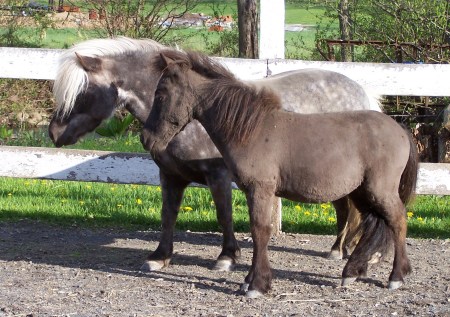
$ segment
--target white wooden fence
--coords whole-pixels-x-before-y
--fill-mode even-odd
[[[0,146],[0,177],[13,177],[105,182],[159,185],[158,169],[149,155],[141,154],[99,152],[45,148],[35,148]],[[372,93],[380,95],[445,96],[450,96],[450,86],[447,81],[450,74],[450,65],[406,64],[343,63],[331,62],[313,62],[293,60],[251,60],[218,58],[224,64],[241,79],[256,79],[290,70],[306,68],[321,68],[339,72],[355,80]],[[53,80],[56,73],[57,59],[63,50],[8,48],[0,48],[0,78],[42,79]],[[425,194],[450,195],[450,164],[422,164],[420,165],[417,194]],[[279,227],[281,218],[277,219]]]

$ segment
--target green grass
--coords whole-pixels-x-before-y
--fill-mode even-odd
[[[158,186],[124,185],[101,183],[91,183],[22,179],[0,178],[0,221],[16,221],[20,219],[37,219],[61,225],[74,225],[100,227],[119,227],[135,229],[160,229],[161,190]],[[450,238],[450,196],[419,196],[408,210],[409,237],[434,238]],[[336,234],[336,214],[331,204],[300,204],[283,199],[283,231],[297,233]],[[177,223],[177,229],[197,231],[220,231],[216,218],[215,209],[210,193],[206,188],[191,188],[186,191]],[[236,189],[233,193],[233,217],[236,231],[246,232],[250,230],[245,196]]]

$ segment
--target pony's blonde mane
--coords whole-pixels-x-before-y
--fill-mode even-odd
[[[88,88],[88,75],[78,62],[75,53],[85,56],[91,57],[114,56],[120,55],[131,52],[155,52],[165,48],[164,46],[155,41],[147,39],[145,40],[139,40],[122,37],[111,39],[97,39],[85,41],[75,45],[64,52],[59,59],[59,63],[56,77],[53,87],[53,93],[55,97],[57,107],[56,112],[57,116],[64,117],[70,114],[74,106],[77,96]]]

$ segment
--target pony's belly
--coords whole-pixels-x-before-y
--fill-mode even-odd
[[[352,192],[360,186],[362,182],[362,177],[357,176],[345,178],[329,175],[330,176],[322,179],[308,177],[296,178],[292,177],[282,183],[282,187],[277,191],[276,195],[290,200],[307,203],[318,203],[334,201],[339,199],[347,195]]]

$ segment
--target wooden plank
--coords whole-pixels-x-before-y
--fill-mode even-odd
[[[61,149],[5,146],[0,146],[0,176],[23,178],[29,178],[99,182],[159,185],[159,169],[151,158],[149,154],[125,153]]]
[[[313,68],[325,69],[341,73],[356,81],[371,92],[380,95],[432,96],[450,96],[450,87],[443,78],[447,78],[450,71],[450,65],[438,64],[411,64],[363,63],[341,62],[309,61],[293,60],[269,60],[268,65],[269,73],[274,74],[296,69]]]
[[[0,47],[0,78],[38,79],[43,80],[54,80],[56,76],[58,58],[64,50],[29,48],[22,48]]]
[[[0,146],[0,177],[38,178],[47,179],[103,182],[159,185],[159,170],[157,166],[148,154],[77,150],[46,148],[39,148],[4,146]],[[440,163],[420,163],[416,194],[450,195],[450,164]]]
[[[342,73],[360,83],[372,93],[383,95],[439,96],[450,96],[450,85],[444,80],[450,72],[450,65],[436,64],[399,64],[365,63],[320,62],[292,60],[256,60],[221,58],[216,59],[225,64],[236,76],[242,79],[255,79],[262,78],[270,74],[274,74],[295,69],[310,68],[326,69]],[[57,60],[63,50],[14,48],[0,47],[0,78],[20,78],[53,80],[56,74]]]
[[[450,195],[450,164],[446,163],[420,163],[416,193],[421,194]]]

